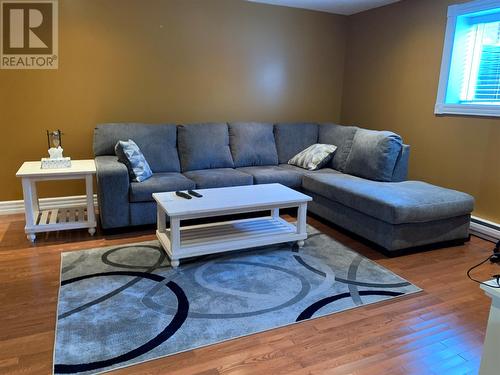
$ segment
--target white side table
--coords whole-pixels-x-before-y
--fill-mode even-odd
[[[96,169],[94,160],[72,160],[72,166],[69,168],[51,169],[41,169],[41,161],[31,162],[24,162],[16,174],[16,176],[21,178],[22,182],[25,210],[26,223],[25,230],[28,239],[33,243],[36,238],[36,233],[41,232],[55,231],[71,229],[87,228],[91,236],[95,233],[96,227],[95,211],[93,197],[93,176],[96,172]],[[59,180],[72,180],[74,179],[84,179],[86,184],[86,207],[80,207],[60,208],[40,210],[36,186],[36,181]]]
[[[486,334],[481,362],[479,375],[496,375],[500,373],[500,293],[500,289],[481,285],[480,287],[482,288],[486,295],[492,299]],[[497,285],[495,280],[487,282],[492,285]]]

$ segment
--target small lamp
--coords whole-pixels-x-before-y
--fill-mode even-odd
[[[71,167],[71,159],[68,157],[63,157],[62,138],[62,134],[61,130],[57,129],[58,130],[46,130],[47,136],[49,158],[42,158],[41,163],[41,168],[66,168]]]

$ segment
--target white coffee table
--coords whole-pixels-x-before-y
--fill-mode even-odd
[[[96,224],[94,203],[93,196],[93,176],[96,172],[96,169],[94,160],[72,160],[72,164],[70,168],[42,169],[40,161],[36,161],[24,162],[15,175],[21,178],[22,182],[25,210],[25,217],[26,221],[25,232],[30,241],[34,242],[36,238],[36,233],[41,232],[55,231],[82,228],[87,228],[92,236],[95,232]],[[84,179],[86,186],[86,205],[82,207],[57,208],[41,210],[39,204],[36,186],[36,181],[61,180],[72,180],[74,179]]]
[[[194,197],[189,200],[176,196],[174,192],[154,193],[153,197],[157,203],[157,237],[171,260],[171,265],[177,268],[180,259],[189,257],[286,242],[297,241],[299,246],[303,246],[304,241],[307,237],[306,226],[307,204],[313,198],[279,184],[256,185],[195,190],[203,195],[202,199]],[[182,220],[261,211],[270,211],[270,215],[262,217],[229,221],[218,221],[208,224],[203,224],[181,227],[180,223]],[[292,207],[298,207],[297,223],[290,223],[279,217],[279,209]],[[170,228],[166,228],[166,214],[170,221]]]

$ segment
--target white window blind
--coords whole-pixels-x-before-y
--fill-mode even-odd
[[[461,94],[461,102],[466,103],[479,103],[500,104],[500,22],[494,22],[490,23],[482,23],[474,25],[470,30],[468,37],[468,41],[466,60],[464,66],[464,75],[463,86]]]
[[[477,0],[472,2],[449,6],[448,19],[438,92],[435,113],[465,114],[494,116],[500,116],[500,0]]]

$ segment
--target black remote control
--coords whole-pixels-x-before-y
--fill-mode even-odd
[[[204,196],[200,194],[197,192],[192,190],[188,190],[188,193],[193,196],[199,198],[203,197]]]
[[[175,194],[180,197],[187,199],[191,199],[193,198],[189,195],[185,193],[180,191],[176,191]]]

